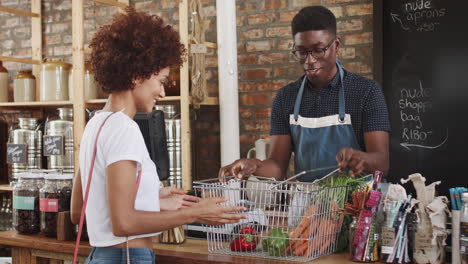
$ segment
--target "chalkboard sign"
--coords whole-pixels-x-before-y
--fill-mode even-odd
[[[7,163],[19,163],[26,164],[27,162],[27,144],[7,144]]]
[[[57,136],[45,135],[44,138],[44,156],[59,155],[63,155],[64,144],[63,143],[63,136]]]
[[[426,177],[428,183],[441,180],[443,184],[437,188],[442,194],[447,194],[449,186],[467,186],[468,157],[467,153],[468,147],[468,67],[468,36],[467,32],[468,20],[468,2],[455,0],[387,0],[382,2],[383,26],[383,87],[389,109],[392,127],[391,138],[391,167],[388,178],[391,182],[396,182],[412,173],[419,172]]]

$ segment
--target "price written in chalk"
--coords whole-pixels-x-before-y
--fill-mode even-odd
[[[7,163],[19,163],[26,164],[27,162],[27,144],[7,144]]]
[[[419,88],[400,88],[400,99],[398,100],[398,104],[400,111],[400,117],[402,124],[402,128],[400,140],[401,140],[400,145],[410,151],[410,147],[416,147],[430,149],[435,149],[445,144],[448,138],[448,129],[445,129],[445,138],[436,144],[430,144],[435,140],[431,138],[441,137],[430,127],[426,127],[424,123],[424,116],[429,115],[429,111],[433,110],[433,104],[431,100],[432,93],[430,88],[423,87],[422,81],[419,81]]]
[[[44,156],[63,155],[64,144],[63,143],[63,136],[55,136],[48,135],[44,136]]]

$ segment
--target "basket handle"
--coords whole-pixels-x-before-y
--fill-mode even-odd
[[[334,165],[334,166],[325,167],[313,169],[305,170],[296,174],[289,178],[274,185],[270,187],[270,191],[271,190],[275,188],[280,185],[281,185],[298,177],[305,174],[318,171],[337,168],[336,169],[332,171],[320,179],[319,180],[324,179],[325,178],[331,175],[339,170],[340,169],[335,167],[337,166]],[[313,182],[319,181],[317,180]]]

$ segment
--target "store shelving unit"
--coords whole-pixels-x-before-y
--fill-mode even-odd
[[[72,0],[72,56],[74,88],[73,101],[57,101],[45,102],[41,101],[20,103],[12,102],[0,103],[0,109],[38,109],[68,106],[73,107],[74,117],[74,149],[75,153],[79,152],[81,138],[86,124],[86,113],[85,109],[88,107],[101,107],[106,103],[107,99],[102,99],[84,100],[84,69],[85,55],[90,53],[89,49],[85,48],[84,37],[84,0]],[[181,128],[181,139],[182,185],[183,189],[191,189],[192,185],[191,168],[191,145],[190,110],[189,108],[191,101],[189,90],[190,85],[188,59],[180,68],[180,96],[168,96],[160,101],[171,102],[180,104]],[[0,6],[0,11],[31,17],[32,36],[31,40],[32,50],[32,58],[28,59],[0,56],[0,60],[33,64],[33,73],[36,77],[37,82],[36,89],[36,98],[39,99],[40,71],[40,64],[42,60],[41,0],[31,0],[31,12],[16,10]],[[188,29],[189,23],[189,0],[179,0],[179,29],[181,42],[189,49],[189,33]],[[93,0],[99,4],[105,4],[118,7],[121,11],[130,4],[128,0]],[[209,97],[201,104],[206,105],[219,105],[218,98],[214,97]],[[216,43],[204,43],[209,48],[217,48]],[[9,189],[9,186],[0,185],[0,190]],[[78,164],[78,155],[75,155],[75,164]]]

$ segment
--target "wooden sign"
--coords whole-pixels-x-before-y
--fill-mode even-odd
[[[45,136],[44,137],[44,156],[46,156],[59,155],[57,156],[63,155],[64,146],[63,141],[63,136],[53,136],[47,135]]]
[[[27,162],[27,144],[7,144],[7,163],[21,163],[26,164]]]
[[[191,44],[190,47],[190,52],[193,54],[203,54],[207,53],[207,49],[206,45],[202,44]]]

